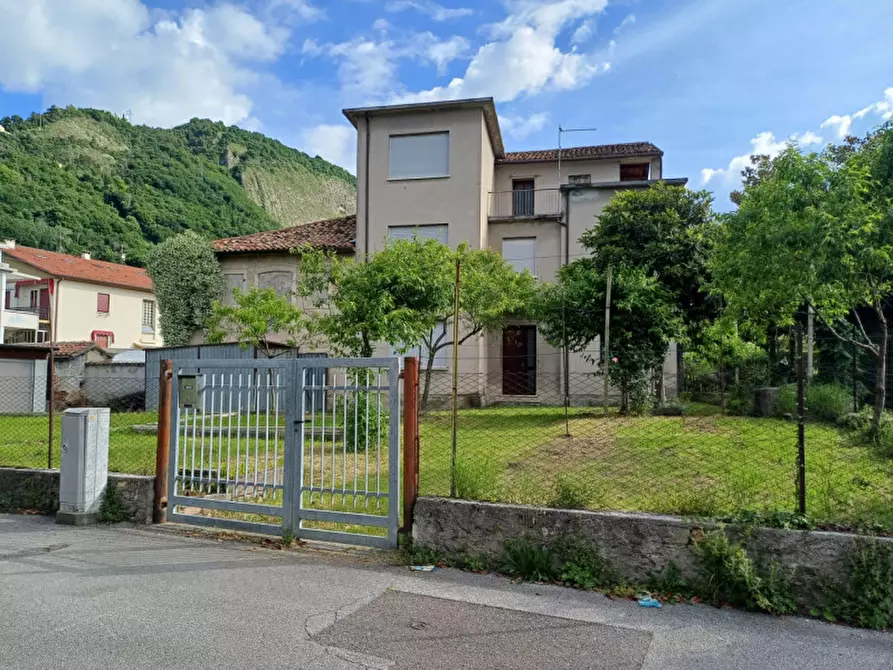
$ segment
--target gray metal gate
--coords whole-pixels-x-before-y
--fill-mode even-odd
[[[278,535],[290,531],[295,537],[396,548],[399,519],[400,471],[399,358],[344,359],[306,358],[286,360],[184,360],[174,361],[168,506],[168,518],[172,521]]]

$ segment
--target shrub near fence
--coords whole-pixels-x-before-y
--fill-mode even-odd
[[[616,395],[610,392],[607,413],[600,405],[604,394],[597,376],[571,377],[566,407],[562,379],[541,374],[537,378],[538,393],[526,396],[505,396],[486,392],[501,385],[490,376],[460,374],[455,469],[451,467],[452,431],[449,378],[432,382],[432,396],[420,419],[420,486],[422,495],[449,496],[452,480],[459,498],[571,508],[662,513],[699,517],[760,519],[779,524],[819,523],[828,526],[893,531],[893,463],[858,431],[837,426],[832,419],[846,409],[840,387],[815,385],[810,394],[818,411],[807,415],[804,431],[806,519],[799,520],[798,459],[798,426],[796,418],[737,416],[716,404],[666,399],[641,416],[623,416],[618,413]],[[671,388],[675,379],[664,379],[664,389]]]

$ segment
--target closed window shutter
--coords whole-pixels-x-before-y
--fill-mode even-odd
[[[110,295],[105,293],[99,293],[97,297],[97,311],[100,313],[109,313],[110,309]]]
[[[448,224],[436,224],[434,225],[406,226],[391,226],[388,230],[388,240],[410,240],[414,237],[421,239],[434,239],[444,244],[448,244]]]
[[[389,178],[398,179],[449,177],[449,132],[434,133],[411,135],[394,135],[390,137],[389,156]]]

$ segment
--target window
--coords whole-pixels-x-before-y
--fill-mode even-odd
[[[37,308],[39,305],[39,290],[35,289],[29,291],[29,306],[32,308]]]
[[[240,274],[224,274],[224,293],[222,298],[222,302],[224,305],[235,306],[234,291],[237,289],[244,292],[245,284],[245,278],[243,274],[239,273]]]
[[[637,163],[635,164],[620,164],[620,181],[634,181],[647,180],[649,176],[650,163]]]
[[[282,297],[291,298],[294,292],[294,273],[287,271],[268,271],[257,274],[257,288],[264,289],[272,288],[278,297]]]
[[[519,272],[527,270],[534,275],[536,274],[536,238],[506,238],[502,240],[502,256]]]
[[[535,181],[531,179],[526,179],[522,180],[513,180],[513,209],[512,214],[517,217],[524,216],[533,216],[535,211]]]
[[[97,293],[97,312],[106,314],[110,312],[110,295],[106,293]]]
[[[444,244],[448,244],[448,224],[436,224],[434,225],[406,226],[392,226],[388,228],[388,241],[404,239],[412,239],[415,235],[420,239],[434,239]]]
[[[420,370],[425,371],[428,359],[428,349],[423,344],[421,346],[411,349],[402,354],[398,353],[398,348],[391,348],[391,356],[402,356],[419,357]],[[443,370],[447,369],[451,349],[450,345],[437,350],[433,363],[433,369]],[[446,322],[439,322],[437,326],[432,330],[432,341],[435,345],[447,341],[451,338],[451,333],[446,333]]]
[[[390,140],[389,163],[389,179],[417,179],[445,177],[449,177],[449,132],[438,132],[434,133],[409,135],[391,135]]]
[[[156,305],[155,301],[147,300],[143,300],[142,307],[142,333],[154,333],[155,329],[156,313]]]
[[[569,175],[568,180],[568,184],[573,184],[582,185],[591,184],[591,174],[579,174],[575,175]]]

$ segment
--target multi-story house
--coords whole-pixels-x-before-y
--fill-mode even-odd
[[[3,274],[3,306],[0,315],[5,343],[48,342],[92,342],[105,349],[126,349],[162,346],[156,302],[152,281],[144,269],[91,259],[87,253],[82,257],[15,245],[14,241],[8,240],[0,245],[0,259],[9,271]]]
[[[356,217],[315,224],[314,236],[321,235],[320,227],[338,229],[355,225],[354,246],[358,259],[380,250],[388,240],[416,235],[438,239],[453,247],[464,242],[475,248],[492,248],[505,256],[518,270],[527,269],[540,280],[553,281],[560,266],[584,255],[579,239],[582,233],[596,224],[601,209],[619,189],[646,188],[660,180],[683,186],[687,179],[663,179],[663,151],[649,142],[639,142],[519,152],[505,151],[493,99],[478,99],[346,109],[344,114],[357,130],[357,166],[358,200]],[[488,400],[560,398],[566,384],[575,395],[601,395],[601,382],[594,377],[593,358],[599,357],[600,343],[595,341],[590,352],[567,354],[543,341],[534,323],[518,320],[499,332],[463,343],[458,353],[463,395],[483,395]],[[250,257],[255,277],[274,272],[294,272],[294,259],[289,260],[290,271],[270,265],[285,262],[288,240],[306,235],[301,226],[276,232],[277,248],[262,252],[265,233],[217,242],[218,253],[231,285],[252,286],[246,263]],[[675,384],[676,346],[668,354],[664,372],[670,388]],[[441,378],[451,365],[452,353],[444,350],[435,363]],[[294,282],[290,275],[281,281]]]

